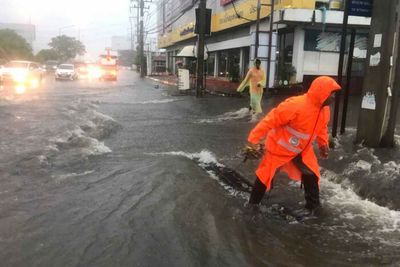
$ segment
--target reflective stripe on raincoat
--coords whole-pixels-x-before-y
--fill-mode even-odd
[[[253,112],[257,113],[261,113],[262,111],[261,105],[261,101],[263,93],[263,89],[266,85],[265,71],[262,68],[258,69],[255,67],[251,67],[253,68],[250,68],[245,78],[242,82],[237,89],[238,92],[242,92],[248,86],[250,86],[250,105],[252,109]],[[259,85],[261,86],[256,86]]]
[[[268,191],[271,187],[271,182],[278,168],[288,174],[290,178],[297,181],[301,181],[301,172],[291,160],[300,153],[304,164],[320,178],[319,165],[312,146],[313,141],[317,139],[318,147],[329,146],[328,137],[328,130],[327,126],[330,118],[330,107],[322,105],[332,92],[340,89],[340,87],[332,78],[325,76],[321,76],[314,80],[310,88],[307,93],[300,96],[290,97],[269,112],[257,125],[250,133],[248,139],[249,143],[258,144],[262,139],[266,138],[265,142],[266,152],[256,172],[257,176],[266,186]]]

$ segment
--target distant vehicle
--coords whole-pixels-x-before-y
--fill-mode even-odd
[[[48,73],[53,72],[55,72],[58,64],[59,63],[55,60],[49,60],[45,62],[45,68]]]
[[[100,79],[103,74],[103,72],[99,64],[89,63],[87,65],[87,77],[91,80]]]
[[[76,80],[78,77],[78,75],[73,64],[61,64],[59,65],[58,65],[56,70],[55,73],[55,80]]]
[[[74,63],[75,68],[78,76],[80,78],[86,78],[88,75],[88,66],[87,64],[83,62],[78,62],[80,63]]]
[[[1,79],[4,86],[9,86],[15,88],[15,92],[18,94],[23,94],[28,88],[33,89],[39,87],[41,81],[44,75],[43,70],[39,64],[34,62],[28,61],[10,61],[1,68],[0,73]]]
[[[100,55],[100,59],[99,64],[101,69],[102,75],[101,73],[100,79],[105,80],[109,80],[116,81],[117,79],[118,66],[117,63],[117,56],[113,55],[110,54],[110,50],[107,50],[107,54]]]

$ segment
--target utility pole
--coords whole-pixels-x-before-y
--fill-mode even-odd
[[[397,104],[398,104],[398,87],[400,82],[399,71],[400,64],[397,56],[398,50],[399,21],[397,12],[399,9],[397,0],[374,0],[373,5],[372,17],[367,56],[367,62],[368,64],[364,78],[361,109],[358,124],[356,142],[362,143],[370,147],[387,146],[393,145],[393,138]]]
[[[345,3],[343,19],[342,27],[341,40],[339,59],[338,72],[338,82],[341,87],[343,87],[343,72],[344,58],[346,42],[347,31],[348,21],[348,17],[350,2],[350,0],[346,0]],[[335,94],[335,99],[334,112],[332,128],[332,136],[335,137],[337,136],[337,131],[339,115],[339,107],[341,99],[341,90]]]
[[[204,52],[205,42],[206,20],[206,0],[200,0],[199,7],[199,17],[196,23],[198,23],[198,31],[197,54],[197,76],[196,93],[196,97],[200,97],[202,95],[204,83],[203,84],[204,72]]]
[[[164,36],[165,32],[165,25],[166,23],[165,10],[166,12],[165,8],[166,4],[165,0],[162,0],[162,33]]]
[[[272,54],[272,48],[273,30],[274,12],[274,1],[276,0],[271,0],[270,7],[270,18],[269,31],[268,50],[268,58],[266,74],[266,87],[268,90],[270,82],[271,64],[272,58],[271,60]]]
[[[261,5],[260,1],[262,0],[257,0],[257,11],[256,28],[255,44],[254,59],[257,59],[258,55],[259,41],[259,33],[260,19]]]
[[[140,45],[140,10],[139,6],[136,6],[137,10],[136,19],[136,33],[137,39],[136,43],[137,41],[137,46],[141,46]],[[139,51],[140,49],[140,47],[139,47]],[[140,61],[139,64],[140,66]],[[139,52],[138,50],[137,52]]]
[[[130,27],[130,50],[133,51],[134,49],[133,50],[134,46],[134,41],[133,30],[132,17],[129,17]]]
[[[142,79],[145,75],[145,71],[144,66],[145,66],[144,57],[144,28],[143,30],[144,24],[143,26],[144,20],[144,0],[140,0],[139,9],[140,7],[140,38],[139,43],[140,49],[139,53],[140,59],[140,76]]]
[[[351,79],[352,66],[354,50],[355,42],[356,31],[357,30],[353,29],[351,31],[350,44],[349,48],[347,64],[346,77],[346,84],[344,88],[341,89],[344,90],[344,100],[342,112],[342,118],[341,123],[340,134],[344,134],[346,125],[347,113],[349,95]]]
[[[388,119],[386,128],[384,131],[380,144],[380,146],[385,147],[393,147],[395,144],[394,138],[396,123],[398,104],[399,106],[400,82],[400,58],[399,60],[400,52],[400,17],[399,19],[400,11],[400,5],[398,1],[396,2],[395,21],[392,23],[396,26],[394,27],[393,46],[393,53],[390,64],[391,69],[389,79],[391,84],[387,87],[389,100],[388,107]]]

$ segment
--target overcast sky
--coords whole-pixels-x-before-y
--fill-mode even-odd
[[[36,40],[34,44],[34,48],[35,52],[41,49],[46,48],[51,38],[58,35],[59,33],[71,36],[80,39],[84,44],[88,53],[87,58],[94,59],[106,47],[111,45],[111,36],[125,36],[129,37],[130,28],[129,19],[129,0],[23,0],[0,0],[0,22],[5,23],[30,23],[36,25]],[[148,24],[156,24],[155,4],[150,11],[151,18]]]

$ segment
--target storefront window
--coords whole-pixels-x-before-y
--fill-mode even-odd
[[[229,49],[231,50],[220,51],[219,53],[218,68],[219,71],[218,76],[220,77],[224,77],[228,78],[232,81],[238,81],[240,77],[239,78],[240,72],[240,49]]]
[[[336,52],[340,52],[341,32],[327,31],[323,32],[318,30],[306,30],[305,35],[304,51]],[[356,34],[355,43],[355,57],[361,57],[364,53],[366,58],[367,42],[368,38],[367,34],[361,33]],[[347,36],[347,45],[350,40],[350,33]],[[348,44],[346,47],[346,53],[348,48]]]
[[[323,32],[319,30],[306,30],[305,35],[304,51],[331,52],[335,52],[340,53],[341,32],[327,31]],[[364,75],[364,65],[367,53],[368,39],[368,34],[364,33],[357,33],[355,37],[355,41],[353,57],[353,62],[352,69],[353,75],[361,76]],[[346,48],[345,52],[348,53],[350,39],[350,35],[348,33],[346,43]]]
[[[294,67],[292,66],[293,54],[294,34],[293,30],[286,30],[279,33],[279,49],[277,65],[276,79],[277,79],[279,83],[289,82],[293,75],[294,75],[295,71]]]
[[[209,53],[209,55],[207,61],[206,68],[206,72],[208,76],[213,76],[214,74],[215,58],[216,54],[214,53]]]
[[[219,53],[218,62],[218,69],[219,71],[218,76],[221,77],[227,77],[228,75],[228,55],[227,51],[221,51],[217,53]]]
[[[334,32],[326,31],[324,32],[316,30],[306,30],[305,35],[304,51],[313,51],[334,52],[338,52],[340,51],[340,47],[341,35],[339,32]]]
[[[243,68],[242,75],[243,77],[241,78],[245,78],[244,77],[247,73],[247,72],[250,67],[250,49],[249,47],[244,47],[246,48],[243,48],[244,57]]]
[[[278,60],[280,65],[287,64],[292,64],[293,53],[294,35],[293,31],[288,31],[290,32],[285,32],[279,33],[279,41],[278,45],[279,47]]]

